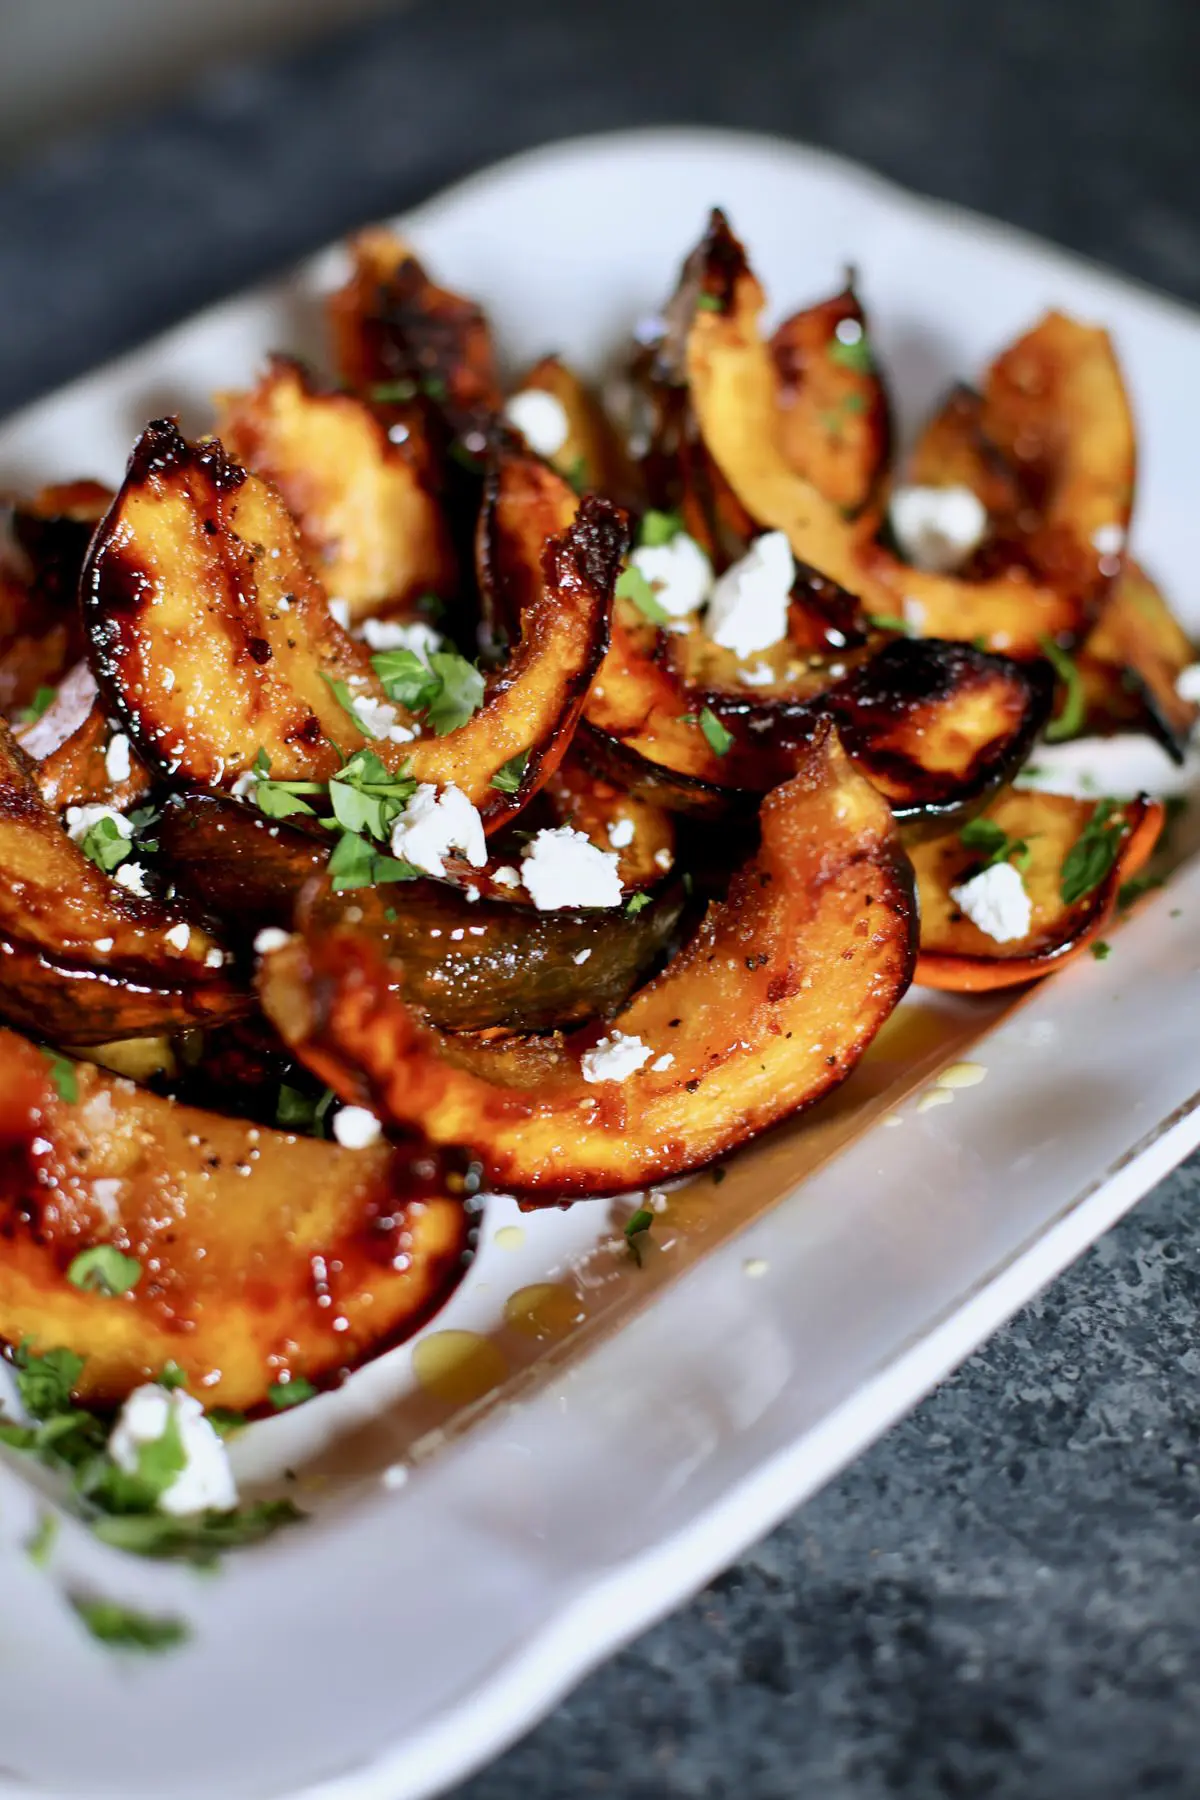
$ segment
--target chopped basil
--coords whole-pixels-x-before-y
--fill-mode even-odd
[[[152,1652],[177,1647],[186,1641],[190,1635],[188,1626],[181,1619],[146,1614],[112,1601],[94,1599],[69,1594],[70,1603],[89,1632],[94,1638],[115,1648]]]
[[[872,351],[865,331],[850,343],[835,337],[828,347],[829,358],[839,366],[857,374],[871,374],[873,367]]]
[[[135,1289],[142,1275],[141,1264],[109,1243],[93,1246],[79,1253],[72,1261],[67,1270],[67,1279],[74,1286],[85,1291],[96,1291],[109,1297],[119,1297]]]
[[[652,508],[647,510],[642,520],[639,532],[639,545],[647,547],[659,547],[671,542],[684,531],[684,520],[678,511],[665,511]]]
[[[654,1216],[647,1208],[638,1208],[625,1223],[624,1234],[630,1252],[640,1267],[642,1263],[642,1247],[638,1240],[641,1235],[649,1231],[653,1224]]]
[[[99,819],[87,829],[80,841],[80,847],[86,857],[105,873],[110,872],[131,854],[132,846],[130,838],[124,836],[114,818],[105,817]]]
[[[491,781],[491,787],[505,794],[512,795],[518,793],[530,755],[529,749],[516,754],[497,770]]]
[[[1083,728],[1086,711],[1086,693],[1083,681],[1074,659],[1049,636],[1043,634],[1038,641],[1044,655],[1051,664],[1065,690],[1062,707],[1046,727],[1044,735],[1047,742],[1060,742],[1077,736]]]
[[[1098,804],[1091,818],[1064,858],[1060,879],[1060,894],[1065,905],[1073,905],[1095,890],[1112,870],[1126,826],[1122,816],[1112,817],[1115,804],[1110,798]]]
[[[268,1397],[273,1408],[278,1411],[290,1409],[314,1397],[318,1391],[312,1383],[302,1376],[294,1376],[287,1382],[272,1383],[268,1390]]]
[[[55,699],[57,690],[53,687],[39,686],[31,702],[17,714],[18,722],[22,724],[34,723],[41,718]]]
[[[78,1080],[75,1066],[70,1060],[54,1050],[43,1048],[41,1053],[50,1065],[50,1077],[60,1099],[66,1103],[73,1104],[78,1101]]]
[[[659,602],[648,580],[638,569],[630,567],[623,571],[616,582],[615,593],[617,598],[629,600],[650,622],[660,625],[668,623],[670,616]]]
[[[734,737],[710,708],[706,706],[699,715],[699,724],[703,735],[714,753],[719,756],[725,756],[734,743]]]

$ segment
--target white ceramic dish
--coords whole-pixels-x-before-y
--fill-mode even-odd
[[[49,1573],[31,1569],[21,1550],[42,1501],[24,1468],[0,1466],[0,1795],[5,1800],[300,1800],[410,1800],[449,1784],[521,1733],[593,1664],[699,1585],[871,1440],[1200,1141],[1200,864],[1192,864],[1116,934],[1112,958],[1074,966],[1018,1006],[921,998],[909,1003],[833,1106],[739,1157],[719,1190],[707,1176],[670,1200],[641,1271],[619,1245],[628,1202],[530,1218],[504,1248],[494,1234],[519,1216],[503,1201],[486,1215],[478,1264],[435,1328],[479,1331],[509,1374],[488,1400],[465,1414],[416,1385],[405,1346],[332,1395],[247,1433],[235,1450],[247,1484],[297,1467],[310,1524],[236,1559],[216,1581],[118,1558],[67,1520]],[[1014,234],[909,197],[842,163],[780,142],[670,130],[597,139],[541,151],[469,182],[404,222],[436,272],[487,302],[514,362],[551,347],[594,367],[636,316],[659,303],[712,202],[727,206],[778,308],[820,295],[855,261],[904,413],[911,414],[1052,302],[1105,321],[1115,332],[1138,406],[1143,453],[1136,547],[1196,629],[1192,424],[1200,388],[1200,324],[1180,308]],[[316,298],[338,275],[333,252],[276,286],[232,301],[30,410],[0,433],[0,478],[24,485],[86,472],[116,478],[136,428],[164,409],[205,424],[204,395],[249,377],[268,348],[312,345]],[[133,1604],[187,1614],[196,1635],[187,1649],[132,1665],[83,1640],[61,1594],[82,1581]],[[1066,760],[1107,787],[1180,782],[1155,749],[1141,743],[1073,751]],[[570,1292],[579,1323],[542,1342],[503,1322],[511,1291],[550,1279]],[[935,1112],[904,1099],[983,1031],[987,1080]],[[878,1123],[899,1104],[898,1129]]]

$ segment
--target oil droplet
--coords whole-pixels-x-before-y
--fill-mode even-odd
[[[585,1318],[585,1311],[580,1294],[560,1283],[538,1283],[516,1290],[509,1298],[505,1307],[505,1320],[514,1329],[539,1341],[565,1337]]]
[[[869,1052],[873,1060],[906,1063],[915,1062],[944,1042],[948,1033],[946,1013],[937,1007],[915,1003],[897,1008],[876,1035]]]
[[[431,1395],[452,1405],[464,1405],[481,1398],[500,1385],[508,1374],[507,1362],[497,1346],[477,1333],[464,1330],[440,1330],[420,1339],[413,1347],[412,1362],[417,1381]]]
[[[949,1090],[967,1089],[981,1083],[988,1073],[985,1066],[977,1062],[963,1061],[949,1065],[936,1079],[936,1086]]]
[[[947,1089],[935,1087],[925,1092],[917,1103],[916,1111],[920,1114],[939,1106],[951,1103],[954,1097],[953,1092]]]
[[[523,1226],[510,1224],[499,1228],[494,1234],[494,1241],[500,1248],[511,1251],[519,1249],[525,1243],[525,1232]]]

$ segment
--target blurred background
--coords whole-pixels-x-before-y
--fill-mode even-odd
[[[0,0],[0,414],[372,217],[396,211],[493,159],[559,137],[632,125],[680,122],[779,133],[848,155],[909,186],[1011,222],[1199,303],[1200,6],[1196,0],[694,0],[189,0]],[[526,1741],[463,1789],[461,1800],[550,1800],[595,1793],[631,1800],[876,1800],[948,1796],[1123,1800],[1139,1792],[1188,1800],[1200,1790],[1200,1640],[1196,1631],[1196,1355],[1200,1302],[1193,1244],[1200,1167],[1185,1167],[840,1479],[682,1611],[599,1671]]]

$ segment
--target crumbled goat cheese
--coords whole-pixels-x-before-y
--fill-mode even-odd
[[[590,947],[583,949],[574,955],[573,960],[576,965],[581,966],[590,958],[592,951]]]
[[[926,572],[947,573],[957,569],[979,545],[988,530],[988,515],[977,495],[965,485],[940,487],[915,485],[899,487],[892,496],[888,518],[905,559],[914,566]]]
[[[213,947],[206,952],[204,960],[205,966],[211,969],[221,968],[224,964],[225,958],[224,954],[218,947]]]
[[[622,897],[617,854],[599,850],[581,831],[566,826],[540,830],[523,851],[522,882],[539,910],[620,906]]]
[[[266,927],[259,930],[254,939],[253,944],[254,951],[261,956],[282,948],[289,942],[289,933],[277,927]]]
[[[115,940],[111,937],[106,937],[95,940],[94,948],[101,953],[107,953],[113,949]]]
[[[674,861],[672,851],[663,846],[654,853],[653,861],[656,868],[666,872],[671,868]]]
[[[632,819],[626,817],[617,820],[609,825],[607,834],[610,846],[615,850],[619,850],[629,846],[634,840],[636,833],[635,823]]]
[[[189,925],[185,922],[180,922],[167,930],[165,934],[166,941],[181,952],[186,951],[190,942],[191,930]]]
[[[353,716],[366,736],[373,740],[386,739],[397,742],[409,742],[416,735],[414,731],[398,723],[397,708],[389,702],[368,696],[355,696],[353,703]]]
[[[1103,558],[1120,556],[1125,544],[1125,532],[1119,524],[1111,523],[1099,527],[1092,533],[1091,542],[1094,549]]]
[[[343,1108],[335,1115],[332,1124],[333,1134],[338,1143],[344,1147],[352,1149],[368,1148],[379,1140],[382,1134],[381,1122],[367,1108],[351,1105]]]
[[[256,787],[259,779],[257,771],[250,769],[239,775],[233,783],[230,790],[232,797],[240,800],[248,798]]]
[[[116,883],[137,896],[147,897],[150,891],[146,879],[144,866],[135,862],[125,861],[115,871],[113,877]]]
[[[564,407],[555,395],[539,389],[524,389],[510,397],[502,411],[507,423],[522,434],[530,448],[539,456],[550,457],[562,449],[570,435],[570,423]]]
[[[659,605],[673,618],[684,618],[698,611],[709,597],[713,583],[713,571],[709,559],[694,539],[684,532],[679,532],[667,543],[642,547],[634,551],[630,559],[631,564],[653,588]]]
[[[114,783],[124,782],[130,778],[132,764],[130,740],[124,733],[117,733],[110,739],[105,756],[105,766],[108,779]]]
[[[502,865],[494,871],[493,880],[496,885],[509,888],[519,886],[521,878],[518,870],[510,865]]]
[[[141,1447],[157,1443],[174,1420],[185,1459],[183,1467],[158,1498],[158,1506],[162,1511],[181,1518],[208,1510],[229,1511],[237,1505],[238,1495],[224,1443],[206,1417],[200,1402],[182,1389],[168,1390],[157,1384],[146,1384],[135,1389],[126,1400],[108,1443],[109,1454],[118,1467],[131,1476],[137,1474]]]
[[[760,661],[749,667],[738,669],[738,677],[744,684],[753,687],[761,687],[771,684],[776,678],[774,670],[766,663]]]
[[[331,597],[328,601],[328,611],[338,625],[344,630],[348,630],[350,625],[350,610],[349,603],[346,599],[338,597]]]
[[[1200,663],[1193,663],[1183,669],[1176,680],[1175,691],[1180,698],[1191,703],[1200,703]]]
[[[611,1035],[600,1039],[594,1047],[584,1053],[581,1060],[581,1070],[584,1078],[588,1083],[621,1082],[642,1067],[652,1054],[651,1049],[637,1036],[614,1031]]]
[[[394,856],[435,877],[445,877],[444,856],[453,850],[460,850],[474,867],[483,868],[487,861],[487,847],[480,814],[464,793],[452,783],[439,791],[433,784],[421,783],[393,826],[391,846]]]
[[[713,641],[745,659],[770,647],[786,635],[788,600],[796,572],[789,541],[782,531],[772,531],[757,538],[746,555],[721,576],[714,585],[704,627]]]
[[[111,820],[121,838],[128,841],[133,836],[133,826],[123,813],[106,805],[90,803],[78,806],[70,806],[66,809],[65,822],[68,835],[74,843],[80,843],[92,828],[102,820]]]
[[[674,1064],[675,1059],[673,1053],[668,1052],[659,1056],[651,1065],[651,1072],[664,1072]]]
[[[998,942],[1009,942],[1026,936],[1031,926],[1032,903],[1017,869],[1009,863],[997,863],[982,871],[967,882],[951,888],[951,898],[978,929]]]
[[[420,621],[408,623],[397,621],[366,618],[361,624],[361,636],[371,649],[378,651],[406,649],[424,659],[441,649],[445,640],[432,626]]]

